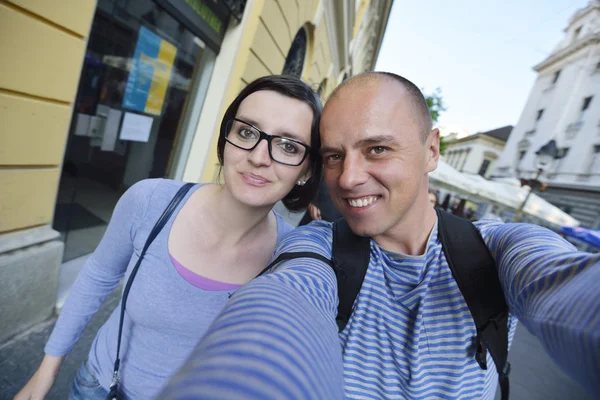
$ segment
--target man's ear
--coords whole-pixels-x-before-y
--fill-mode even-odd
[[[435,128],[429,133],[426,144],[427,148],[427,159],[426,172],[428,173],[433,171],[437,168],[438,162],[440,155],[440,133],[438,128]]]

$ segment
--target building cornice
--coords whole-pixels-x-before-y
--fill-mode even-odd
[[[578,11],[570,18],[569,23],[569,27],[596,9],[600,9],[600,4],[595,4],[582,9]],[[564,30],[566,31],[568,28]]]
[[[590,45],[600,43],[600,33],[591,33],[580,39],[568,46],[551,55],[543,61],[532,68],[537,72],[539,72],[544,69],[549,67],[554,64],[564,59],[578,51]]]
[[[471,135],[448,143],[448,147],[457,144],[462,144],[470,142],[475,141],[478,139],[481,139],[486,140],[498,145],[505,146],[506,142],[496,138],[490,136],[485,134],[486,133],[476,133],[478,134]]]

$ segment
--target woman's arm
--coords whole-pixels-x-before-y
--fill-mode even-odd
[[[133,241],[136,232],[144,217],[152,193],[158,180],[146,180],[133,185],[121,198],[115,208],[111,220],[101,241],[94,253],[89,257],[73,286],[58,319],[45,349],[46,354],[37,371],[15,398],[19,400],[36,399],[44,399],[51,388],[59,371],[65,355],[69,353],[81,335],[87,324],[122,278],[133,253]]]
[[[124,275],[133,253],[133,241],[136,232],[143,219],[153,190],[156,185],[157,180],[146,180],[137,183],[127,190],[117,204],[103,238],[95,251],[88,259],[75,282],[67,299],[45,349],[46,354],[54,356],[62,356],[70,352],[88,323],[104,302],[106,298],[114,289]]]

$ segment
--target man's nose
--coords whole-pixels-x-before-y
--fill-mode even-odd
[[[344,160],[342,168],[342,172],[339,178],[339,185],[341,189],[349,191],[362,184],[366,182],[368,178],[368,175],[366,171],[366,166],[363,160],[359,157],[347,157]]]
[[[271,158],[269,152],[269,145],[267,140],[261,140],[255,148],[250,152],[249,159],[250,163],[256,166],[269,166],[271,163]]]

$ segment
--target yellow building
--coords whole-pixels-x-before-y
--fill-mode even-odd
[[[343,79],[374,67],[393,0],[138,0],[124,3],[116,0],[0,0],[0,229],[0,342],[51,316],[83,262],[100,240],[119,196],[134,183],[144,178],[161,177],[191,181],[214,181],[218,169],[215,151],[218,125],[225,108],[245,84],[263,75],[284,73],[299,76],[320,92],[324,100]]]

